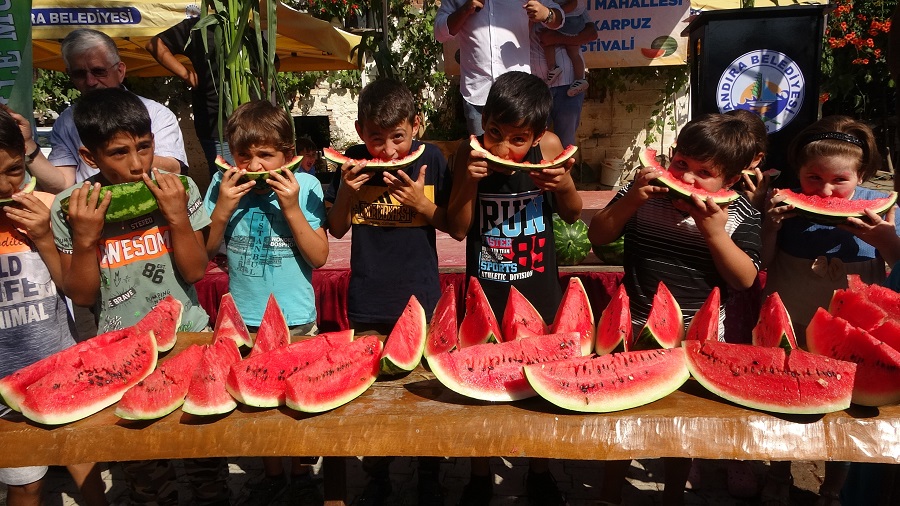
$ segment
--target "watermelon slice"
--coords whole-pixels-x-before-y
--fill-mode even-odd
[[[758,322],[752,330],[752,344],[757,346],[770,347],[781,347],[787,351],[798,348],[791,319],[779,295],[775,292],[768,296],[762,305]]]
[[[410,152],[404,157],[391,160],[384,160],[372,159],[366,160],[366,165],[363,171],[389,171],[401,169],[411,164],[421,157],[425,150],[425,144],[423,143],[415,150]],[[327,160],[332,162],[340,167],[349,161],[351,166],[355,166],[359,164],[364,160],[356,159],[351,159],[331,147],[323,149],[323,157]]]
[[[37,182],[37,177],[31,176],[28,180],[22,188],[21,186],[17,193],[31,193],[35,190]],[[17,202],[10,197],[0,198],[0,207],[8,205],[13,204]]]
[[[708,340],[719,341],[719,317],[721,300],[719,287],[714,287],[707,299],[700,309],[691,320],[687,330],[685,339],[690,340],[697,340],[704,341]]]
[[[100,202],[108,192],[112,194],[111,201],[105,214],[105,221],[109,223],[131,220],[148,214],[158,209],[158,203],[145,182],[141,181],[131,182],[105,186],[100,189]],[[67,215],[70,197],[65,197],[60,202],[60,210]],[[189,180],[187,176],[178,176],[187,192],[189,189]]]
[[[203,347],[193,344],[186,349],[162,362],[159,367],[142,381],[128,390],[123,396],[116,407],[115,414],[121,418],[133,420],[144,420],[161,418],[169,414],[179,407],[184,403],[193,373],[203,355]]]
[[[808,325],[806,332],[807,345],[812,352],[839,360],[845,360],[857,364],[852,400],[854,403],[866,406],[878,406],[897,403],[900,399],[900,352],[873,337],[867,332],[850,324],[845,320],[828,314],[823,308],[819,308]]]
[[[236,344],[230,339],[218,339],[212,345],[208,345],[204,350],[203,355],[192,375],[182,411],[190,414],[203,416],[224,414],[233,410],[237,405],[234,399],[226,390],[226,379],[232,365],[240,360],[241,356]]]
[[[595,348],[594,352],[598,355],[603,355],[611,353],[618,348],[625,342],[631,342],[633,337],[630,307],[630,302],[624,284],[620,284],[617,291],[601,314],[597,327]]]
[[[882,309],[890,319],[896,320],[900,320],[900,293],[894,291],[881,285],[873,284],[868,284],[862,281],[859,275],[848,275],[848,289],[855,292],[859,292],[865,294],[867,300]]]
[[[668,171],[656,160],[657,154],[656,150],[646,148],[639,154],[639,158],[643,166],[652,167],[662,173],[659,176],[651,181],[651,184],[668,188],[668,196],[672,198],[687,199],[691,199],[695,195],[704,201],[710,199],[718,205],[726,204],[739,198],[739,194],[735,191],[724,188],[716,192],[710,192],[685,182],[675,175]]]
[[[553,322],[550,328],[551,333],[577,332],[580,336],[581,350],[581,355],[589,355],[594,347],[594,319],[590,301],[580,278],[573,276],[569,280]]]
[[[499,342],[503,341],[500,328],[489,302],[477,278],[470,277],[466,297],[466,313],[460,326],[458,343],[459,349],[474,345],[489,342]]]
[[[501,325],[501,332],[506,341],[515,340],[520,338],[547,334],[547,327],[539,312],[515,287],[511,285]]]
[[[880,341],[894,349],[900,351],[900,322],[892,320],[888,320],[868,331],[875,339]]]
[[[536,392],[528,383],[524,376],[523,365],[577,357],[581,355],[580,337],[575,331],[528,338],[496,344],[490,343],[476,345],[453,352],[438,354],[429,358],[429,364],[433,373],[440,382],[451,390],[467,397],[489,401],[511,401],[535,396]]]
[[[231,365],[226,382],[226,389],[237,401],[248,406],[261,407],[276,407],[285,404],[285,393],[287,380],[329,352],[351,342],[354,334],[353,329],[321,334],[312,338],[306,339],[242,360]]]
[[[231,338],[238,346],[253,347],[253,342],[248,329],[236,306],[233,297],[230,292],[224,295],[221,299],[217,314],[214,330],[214,340],[224,337]]]
[[[786,189],[777,189],[775,195],[785,197],[779,205],[792,205],[797,213],[813,222],[828,225],[833,225],[845,222],[848,217],[862,218],[866,216],[865,210],[870,210],[876,214],[882,215],[896,204],[898,194],[894,191],[882,198],[867,200],[855,200],[832,197],[822,197],[815,195],[807,195]]]
[[[850,405],[856,369],[855,364],[809,353],[799,349],[792,350],[788,356],[781,347],[766,347],[710,341],[689,340],[683,343],[686,353],[687,365],[691,373],[698,382],[713,393],[742,406],[778,413],[803,414],[822,414],[846,409]]]
[[[827,311],[834,316],[842,318],[855,326],[868,331],[878,326],[887,319],[887,313],[880,307],[874,303],[869,301],[868,294],[864,291],[852,291],[848,289],[835,290]]]
[[[170,294],[156,304],[152,310],[139,321],[135,326],[136,330],[141,331],[152,330],[157,341],[158,352],[164,352],[170,350],[175,345],[177,338],[177,331],[181,323],[183,311],[183,303]]]
[[[342,406],[365,392],[377,379],[382,349],[382,344],[378,337],[369,335],[361,337],[352,342],[330,352],[287,380],[286,392],[286,405],[295,410],[312,413],[324,412]]]
[[[679,346],[684,336],[684,329],[683,316],[679,304],[662,281],[660,281],[652,302],[651,310],[647,321],[634,345],[634,350],[662,348],[673,348]]]
[[[448,284],[437,303],[429,326],[426,344],[423,355],[426,359],[432,355],[452,350],[456,348],[458,341],[456,294],[454,284]]]
[[[690,376],[685,362],[683,349],[676,349],[624,352],[590,358],[577,357],[570,359],[523,366],[525,375],[530,385],[541,397],[562,408],[582,412],[608,412],[628,409],[650,403],[667,396],[685,383]]]
[[[257,332],[253,347],[249,356],[253,356],[285,346],[290,343],[290,330],[282,311],[273,294],[270,294],[260,325]]]
[[[400,374],[411,371],[417,367],[421,361],[426,343],[426,318],[424,309],[413,294],[386,340],[380,361],[381,372],[390,375]]]
[[[87,349],[78,354],[78,360],[49,373],[28,387],[19,407],[24,416],[36,422],[51,425],[64,424],[87,417],[117,402],[129,388],[138,383],[152,372],[157,362],[156,341],[151,330],[132,334],[126,338],[108,344],[99,349]]]
[[[570,159],[574,157],[578,150],[577,146],[571,145],[567,146],[557,157],[552,160],[542,160],[538,163],[522,162],[517,162],[501,158],[493,154],[481,145],[476,136],[472,135],[470,139],[470,146],[472,150],[483,154],[489,165],[494,165],[509,170],[539,171],[545,169],[550,169],[563,166]]]
[[[262,182],[269,178],[270,174],[274,172],[294,171],[303,159],[303,156],[295,156],[282,166],[271,171],[266,170],[262,171],[248,171],[239,179],[238,183],[242,184],[252,180]],[[220,172],[224,173],[233,168],[220,154],[215,160],[215,164]]]

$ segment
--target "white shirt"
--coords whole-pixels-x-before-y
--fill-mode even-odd
[[[487,0],[483,9],[469,16],[456,35],[450,35],[447,18],[466,4],[466,0],[443,0],[436,16],[434,30],[436,39],[443,43],[455,37],[459,41],[461,78],[460,90],[464,99],[472,105],[483,106],[494,79],[509,71],[521,71],[531,73],[531,24],[524,9],[522,0]],[[556,11],[557,15],[563,11],[558,4],[550,0],[541,0],[542,4]]]

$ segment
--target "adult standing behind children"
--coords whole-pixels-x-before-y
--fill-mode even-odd
[[[553,213],[557,212],[569,224],[580,217],[582,201],[570,173],[575,159],[571,159],[562,167],[535,172],[525,171],[512,172],[489,164],[482,153],[473,150],[465,140],[456,151],[452,193],[447,213],[449,233],[458,240],[466,239],[466,276],[478,278],[496,315],[503,315],[510,287],[514,286],[531,301],[546,321],[552,321],[561,300],[561,295],[553,231]],[[559,138],[546,130],[551,103],[550,92],[544,80],[528,73],[513,71],[500,76],[491,87],[483,111],[483,135],[478,141],[495,156],[517,162],[535,163],[556,158],[564,150]],[[549,471],[547,459],[531,459],[527,485],[530,504],[546,506],[565,503]],[[472,475],[460,503],[468,506],[489,504],[493,486],[488,459],[472,459]]]
[[[126,65],[121,60],[114,41],[104,33],[90,29],[75,29],[64,38],[61,45],[62,56],[66,66],[66,71],[75,87],[83,94],[92,90],[108,88],[121,88],[125,77]],[[97,169],[91,166],[79,156],[79,149],[83,145],[73,119],[73,107],[69,107],[60,114],[53,127],[50,139],[52,150],[46,159],[36,151],[29,168],[46,190],[56,193],[97,174]],[[152,100],[139,97],[149,112],[155,148],[152,166],[170,172],[179,173],[187,167],[183,138],[177,119],[173,113],[163,105]]]
[[[187,192],[178,176],[154,168],[154,141],[149,113],[140,97],[118,87],[87,92],[75,105],[74,121],[83,146],[78,150],[84,161],[99,171],[96,175],[58,194],[51,208],[52,228],[62,267],[64,291],[77,306],[94,307],[100,333],[133,325],[159,301],[170,294],[185,305],[180,331],[197,332],[208,329],[208,316],[199,304],[193,285],[204,276],[208,261],[204,240],[204,230],[211,222],[196,184],[190,178]],[[173,468],[167,460],[124,462],[123,467],[133,502],[141,504],[178,505],[178,495]],[[185,469],[193,489],[193,505],[228,504],[227,463],[223,458],[185,459]],[[110,191],[100,198],[100,187],[129,182],[144,182],[160,205],[158,209],[130,221],[105,222],[105,213],[111,201]],[[68,213],[61,212],[61,200],[68,197]],[[110,254],[125,248],[131,255]],[[125,300],[119,296],[124,293],[133,294]]]
[[[348,314],[351,326],[358,333],[375,333],[387,337],[411,297],[415,295],[429,319],[441,294],[436,246],[436,230],[446,230],[446,207],[451,189],[446,160],[438,148],[425,142],[425,151],[414,163],[395,171],[374,171],[367,167],[367,160],[390,160],[403,158],[424,144],[412,138],[419,125],[415,99],[405,84],[389,79],[379,79],[367,85],[359,95],[356,129],[363,142],[346,150],[347,158],[363,161],[354,166],[349,160],[340,169],[325,195],[326,202],[333,204],[328,213],[329,232],[340,239],[352,228]],[[364,504],[381,504],[391,493],[387,460],[366,458],[363,463],[371,479],[364,493]],[[442,504],[442,493],[438,481],[438,460],[434,458],[419,458],[419,504]]]
[[[488,93],[495,79],[506,72],[514,70],[530,72],[531,23],[542,23],[545,27],[555,30],[561,26],[565,16],[559,5],[549,0],[529,0],[523,5],[522,0],[443,0],[436,16],[434,27],[435,38],[443,43],[453,38],[458,39],[460,54],[460,90],[464,101],[463,105],[469,134],[482,135],[481,115]]]

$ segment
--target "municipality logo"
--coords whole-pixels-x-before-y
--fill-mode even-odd
[[[762,49],[748,52],[734,60],[723,72],[716,87],[718,110],[723,113],[735,109],[744,109],[754,113],[761,118],[770,134],[780,130],[790,123],[799,112],[802,105],[805,92],[805,80],[799,65],[785,54],[777,51]]]

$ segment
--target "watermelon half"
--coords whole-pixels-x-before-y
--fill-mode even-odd
[[[624,352],[590,358],[579,357],[570,359],[524,366],[525,376],[531,386],[541,397],[562,408],[582,412],[608,412],[629,409],[653,402],[668,395],[685,383],[690,376],[685,362],[683,349],[673,349]]]
[[[324,356],[287,380],[286,391],[286,405],[295,410],[312,413],[324,412],[342,406],[365,392],[377,379],[382,349],[382,344],[378,337],[370,335],[361,337],[350,343],[330,351]]]
[[[421,361],[426,343],[426,317],[424,309],[413,294],[386,340],[381,356],[380,363],[381,372],[390,375],[400,374],[411,371],[417,367]]]
[[[153,332],[157,342],[158,352],[164,352],[173,348],[177,339],[177,331],[181,324],[183,309],[183,303],[170,294],[156,304],[153,309],[138,322],[134,327],[139,331],[144,331],[149,330]]]
[[[477,278],[470,277],[465,300],[466,304],[466,313],[460,325],[458,345],[461,348],[488,342],[499,342],[503,341],[499,324],[487,298]]]
[[[299,165],[303,158],[302,156],[295,156],[282,166],[271,171],[266,170],[260,171],[248,171],[240,177],[238,183],[242,184],[252,180],[262,182],[269,178],[270,174],[274,172],[293,171]],[[231,169],[236,168],[231,165],[220,155],[215,158],[215,164],[220,172],[224,173]]]
[[[423,354],[426,359],[432,355],[453,350],[457,347],[458,339],[456,293],[454,284],[448,284],[437,303],[428,329],[426,344]]]
[[[524,376],[523,365],[565,359],[580,356],[581,352],[579,335],[573,332],[527,338],[495,344],[491,343],[475,345],[456,351],[435,355],[429,358],[429,366],[438,380],[448,388],[466,397],[489,401],[511,401],[535,396],[536,392],[528,383]]]
[[[552,160],[542,160],[538,163],[533,164],[527,161],[517,162],[501,158],[493,154],[481,145],[476,136],[472,135],[470,139],[470,146],[472,150],[483,154],[489,165],[495,165],[511,171],[521,170],[528,171],[539,171],[545,169],[550,169],[563,166],[570,159],[574,157],[578,150],[577,146],[571,145],[567,146],[557,157]]]
[[[391,160],[386,160],[370,159],[366,160],[356,159],[351,159],[330,147],[323,149],[323,157],[340,167],[349,161],[351,166],[359,165],[362,161],[366,161],[366,165],[363,171],[391,171],[401,169],[411,164],[421,157],[425,150],[425,144],[423,143],[415,150],[410,152],[404,157]]]
[[[551,333],[577,332],[580,336],[581,350],[581,355],[589,355],[594,347],[594,319],[591,304],[583,284],[580,278],[573,276],[569,280],[553,322],[550,328]]]
[[[584,221],[580,219],[571,224],[562,219],[558,214],[554,213],[553,217],[554,237],[556,255],[558,265],[577,265],[583,261],[591,250],[591,244],[588,238],[588,228]]]
[[[651,310],[647,321],[634,345],[633,350],[663,348],[673,348],[679,346],[684,336],[684,329],[683,316],[679,304],[664,283],[660,281],[652,302]]]
[[[129,337],[107,344],[99,349],[82,350],[76,361],[49,373],[28,387],[20,405],[22,415],[36,422],[51,425],[64,424],[87,417],[117,402],[127,390],[151,374],[157,363],[156,341],[151,330],[133,333]]]
[[[714,287],[705,302],[691,320],[685,335],[685,340],[699,340],[704,341],[709,340],[718,341],[719,335],[719,318],[721,299],[719,287]]]
[[[791,319],[779,295],[775,292],[768,296],[762,305],[758,322],[752,330],[752,344],[757,346],[770,347],[781,347],[788,351],[798,347]]]
[[[245,323],[237,308],[232,295],[229,291],[221,298],[214,329],[214,340],[227,337],[232,340],[239,346],[253,347],[253,340]]]
[[[597,355],[605,355],[613,352],[625,342],[631,342],[633,333],[630,308],[630,301],[623,283],[619,287],[607,306],[601,314],[597,327],[594,351]]]
[[[162,418],[181,406],[184,402],[193,373],[203,355],[203,347],[193,344],[176,355],[165,360],[146,378],[126,391],[116,408],[115,413],[119,418],[134,420],[142,420]]]
[[[707,389],[719,396],[742,406],[778,413],[801,414],[822,414],[846,409],[850,405],[856,367],[853,363],[837,360],[796,349],[787,354],[781,347],[766,347],[710,341],[689,340],[683,343],[686,353],[687,365],[694,378]]]
[[[234,410],[237,405],[234,399],[228,392],[226,388],[226,379],[232,365],[242,359],[236,344],[230,339],[218,339],[211,345],[205,347],[201,358],[193,372],[182,410],[186,413],[203,416],[224,414]]]
[[[254,356],[280,347],[287,346],[290,342],[290,329],[281,309],[276,300],[273,294],[270,294],[264,313],[255,338],[253,347],[249,356]]]
[[[852,217],[863,219],[866,215],[865,210],[870,210],[876,214],[881,215],[885,213],[896,204],[898,194],[894,191],[882,198],[867,200],[855,200],[832,197],[822,197],[815,195],[807,195],[786,189],[776,190],[776,195],[784,197],[779,205],[792,205],[797,213],[813,222],[828,225],[834,225],[845,222],[847,218]]]
[[[506,341],[515,340],[524,337],[529,337],[547,334],[547,327],[539,312],[516,287],[511,285],[501,325],[501,331]]]
[[[695,195],[704,201],[711,199],[715,203],[719,205],[726,204],[739,198],[739,194],[735,191],[724,188],[716,192],[710,192],[685,182],[667,170],[656,160],[657,154],[656,150],[646,148],[639,154],[639,158],[643,166],[652,167],[661,172],[661,175],[651,181],[651,184],[668,188],[668,196],[672,198],[687,199],[691,199]]]

